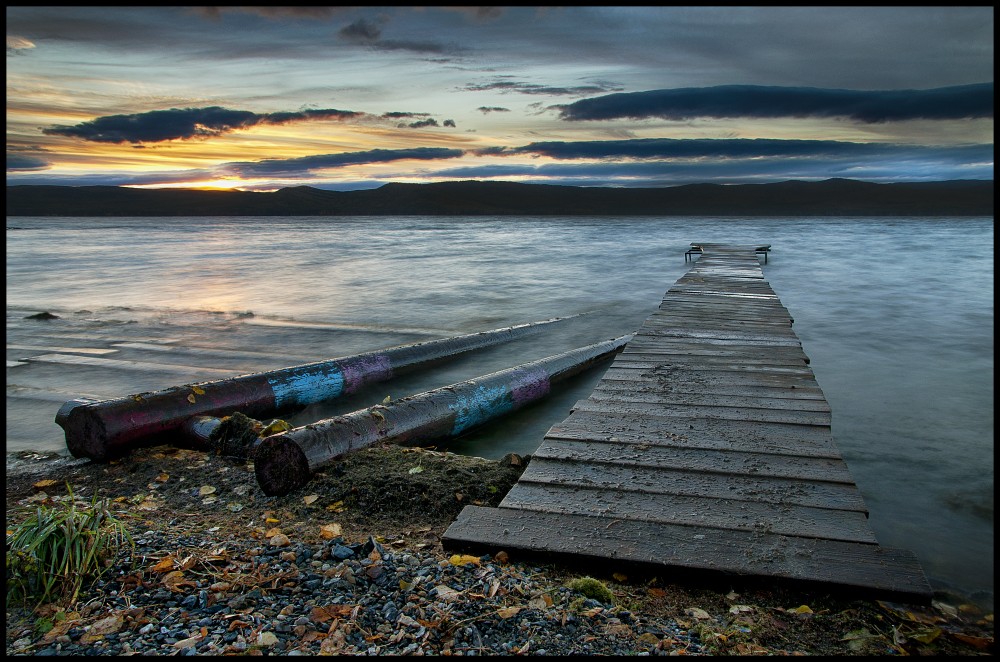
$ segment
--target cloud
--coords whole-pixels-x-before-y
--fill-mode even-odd
[[[210,107],[161,110],[135,114],[106,116],[72,126],[56,126],[42,130],[45,135],[62,135],[94,142],[127,143],[163,142],[172,140],[210,137],[263,124],[281,124],[298,121],[321,120],[344,120],[364,115],[358,112],[332,109],[309,110],[263,114],[214,106]]]
[[[957,119],[993,117],[993,83],[976,84],[923,90],[894,90],[872,91],[794,87],[742,85],[654,90],[644,92],[620,93],[582,100],[554,108],[560,110],[560,118],[568,121],[591,120],[659,118],[671,120],[686,120],[699,117],[731,118],[736,117],[770,118],[785,117],[843,117],[867,123],[874,123],[918,119]]]
[[[484,83],[470,83],[459,89],[467,91],[498,91],[502,93],[516,93],[530,95],[577,96],[584,96],[623,88],[613,83],[603,82],[598,84],[569,87],[548,86],[519,81],[495,80]]]
[[[825,140],[739,139],[633,139],[623,140],[565,142],[560,141],[538,142],[519,147],[491,147],[475,150],[475,154],[481,156],[501,156],[531,154],[562,160],[583,159],[641,160],[664,159],[750,159],[773,158],[864,158],[874,156],[892,156],[896,158],[912,155],[947,154],[957,158],[982,159],[992,161],[993,145],[971,145],[948,147],[934,147],[885,143],[865,143]]]
[[[364,45],[376,50],[402,50],[420,53],[445,53],[460,50],[455,47],[449,47],[436,42],[393,40],[385,40],[381,38],[383,27],[388,22],[388,18],[383,15],[373,20],[360,18],[344,27],[338,31],[338,36],[347,41]]]
[[[350,7],[312,6],[277,7],[251,6],[208,6],[204,7],[196,7],[191,9],[207,17],[218,20],[224,12],[231,12],[248,13],[271,19],[288,18],[313,20],[323,18],[327,18],[350,9]]]
[[[510,112],[510,109],[502,107],[492,107],[482,106],[477,109],[485,115],[491,112]]]
[[[50,163],[45,159],[35,156],[8,151],[6,154],[6,171],[31,171],[47,169],[50,167]]]
[[[403,160],[436,160],[460,157],[465,153],[459,149],[419,147],[419,148],[387,150],[377,149],[367,151],[317,155],[286,159],[268,159],[256,162],[232,162],[220,166],[220,173],[247,177],[300,175],[320,170],[372,163],[379,163]]]
[[[24,51],[35,48],[35,44],[29,40],[15,35],[6,35],[6,50],[8,56],[15,55],[22,55]]]
[[[452,119],[447,119],[443,121],[442,126],[456,128],[456,124],[454,120]]]

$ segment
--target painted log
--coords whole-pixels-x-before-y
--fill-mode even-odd
[[[404,345],[377,351],[225,379],[181,386],[102,401],[79,399],[68,401],[59,410],[54,420],[64,429],[68,449],[73,456],[105,461],[125,454],[136,446],[157,442],[180,430],[190,418],[203,416],[218,417],[238,411],[255,418],[268,417],[354,392],[366,385],[391,379],[395,375],[469,352],[503,343],[538,331],[547,325],[567,318],[545,320],[459,336]]]
[[[622,348],[633,336],[629,335],[580,348],[455,384],[321,421],[262,439],[252,453],[257,481],[266,495],[284,495],[307,484],[313,474],[346,453],[379,442],[423,444],[460,435],[469,430],[548,395],[552,384],[584,370]]]

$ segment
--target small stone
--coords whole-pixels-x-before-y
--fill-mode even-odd
[[[286,546],[290,544],[290,540],[287,535],[280,533],[273,536],[269,539],[269,545],[276,547],[281,547]]]

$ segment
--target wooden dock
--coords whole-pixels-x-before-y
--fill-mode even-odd
[[[590,397],[577,403],[568,418],[548,431],[521,478],[496,509],[468,505],[442,537],[450,550],[486,553],[504,550],[510,554],[598,564],[606,573],[636,566],[664,578],[721,577],[802,582],[864,594],[925,603],[932,597],[926,577],[912,552],[881,547],[868,525],[866,506],[831,436],[831,412],[792,327],[792,318],[765,280],[757,254],[762,245],[697,244],[700,254],[689,271],[668,290],[661,304],[614,361]]]

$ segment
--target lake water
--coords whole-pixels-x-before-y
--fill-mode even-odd
[[[25,334],[24,315],[49,310],[85,332],[89,326],[128,322],[150,334],[162,331],[202,347],[306,356],[319,360],[400,344],[556,317],[570,317],[540,333],[388,384],[339,403],[312,407],[291,421],[298,424],[451,383],[634,331],[657,307],[665,291],[688,269],[682,256],[690,242],[769,243],[774,247],[763,273],[794,318],[794,327],[833,412],[833,436],[865,499],[879,544],[915,551],[934,587],[957,591],[991,606],[993,591],[994,456],[993,445],[993,218],[492,218],[390,217],[368,218],[7,218],[8,347],[13,333]],[[567,382],[547,400],[451,443],[446,449],[490,458],[533,452],[550,426],[564,419],[573,403],[587,396],[605,369],[599,367]],[[12,440],[8,421],[8,450],[67,451],[58,429]],[[134,382],[105,385],[106,397],[137,392]],[[8,414],[18,372],[8,367]],[[8,348],[8,360],[29,354]],[[162,389],[182,381],[148,385]]]

